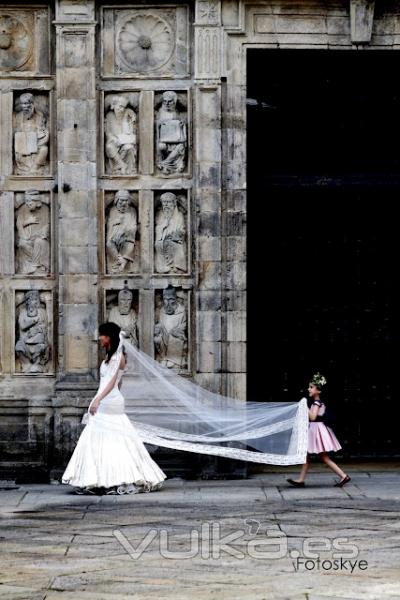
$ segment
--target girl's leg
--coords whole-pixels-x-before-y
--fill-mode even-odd
[[[305,479],[310,465],[308,455],[306,461],[304,464],[303,463],[300,474],[298,481],[302,483]]]
[[[332,460],[329,457],[327,453],[321,453],[321,458],[324,463],[333,471],[343,479],[346,477],[346,473]]]

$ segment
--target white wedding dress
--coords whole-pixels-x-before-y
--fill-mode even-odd
[[[118,494],[155,491],[161,488],[166,476],[150,456],[134,426],[125,413],[125,400],[119,389],[119,384],[124,371],[119,369],[122,352],[117,350],[111,358],[108,364],[103,360],[100,369],[100,383],[97,395],[115,378],[115,383],[112,389],[101,401],[95,415],[88,414],[86,419],[87,423],[78,441],[77,445],[62,477],[62,483],[76,487],[78,492],[89,491],[96,488],[106,488]]]

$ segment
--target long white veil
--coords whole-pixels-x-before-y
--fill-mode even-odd
[[[296,402],[245,402],[208,391],[184,377],[163,366],[146,354],[133,346],[121,332],[120,343],[116,354],[120,356],[124,350],[127,360],[127,365],[122,381],[121,392],[125,399],[125,411],[143,442],[157,446],[260,463],[287,465],[304,463],[306,459],[308,435],[308,411],[306,398]],[[108,419],[107,427],[113,425]]]

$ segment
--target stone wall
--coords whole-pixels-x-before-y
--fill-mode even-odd
[[[370,0],[244,2],[240,0],[198,0],[186,3],[141,2],[104,5],[88,0],[59,0],[49,6],[0,4],[0,286],[0,420],[1,472],[6,475],[22,471],[61,472],[80,432],[80,419],[97,387],[98,359],[97,324],[107,319],[118,321],[130,334],[132,342],[164,364],[194,379],[207,388],[245,400],[246,342],[246,199],[245,194],[246,46],[273,48],[300,47],[361,49],[375,47],[396,48],[400,38],[400,8],[397,2],[382,2],[375,8]],[[177,338],[165,328],[165,310],[173,316],[181,334]]]

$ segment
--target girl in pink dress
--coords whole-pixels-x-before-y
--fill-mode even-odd
[[[325,425],[324,420],[324,416],[326,409],[325,404],[319,399],[324,385],[326,385],[326,379],[318,372],[312,379],[309,385],[308,391],[312,402],[309,412],[309,418],[308,449],[307,461],[302,466],[299,478],[297,480],[287,479],[290,484],[296,487],[304,487],[304,482],[310,465],[309,460],[309,454],[319,454],[323,462],[341,478],[334,486],[341,487],[350,481],[351,479],[336,463],[329,458],[328,452],[335,452],[341,449],[339,442],[331,428]]]

